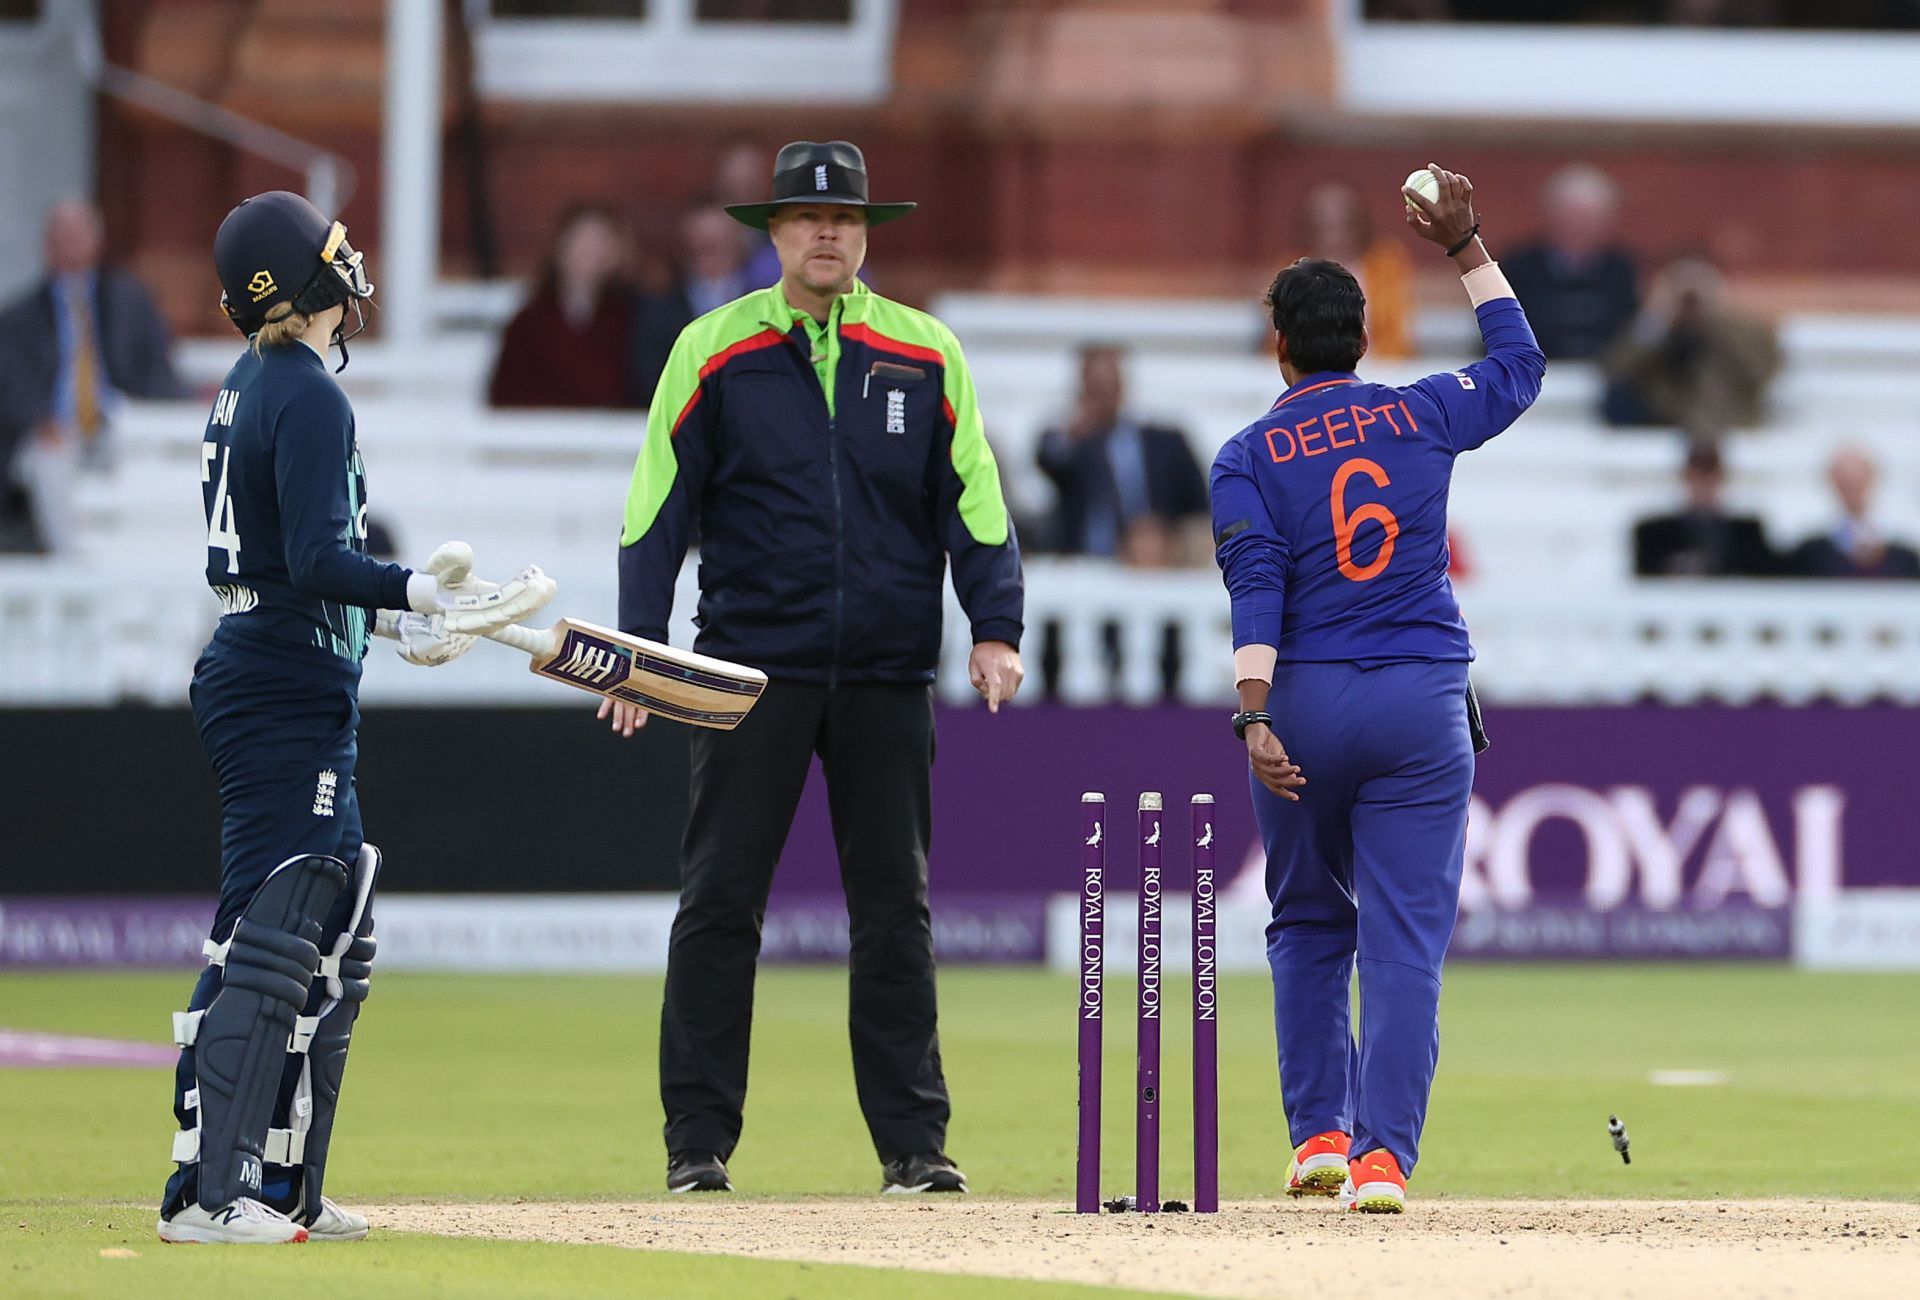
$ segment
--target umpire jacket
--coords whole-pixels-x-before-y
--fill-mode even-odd
[[[626,506],[620,556],[619,625],[628,632],[664,642],[676,575],[697,526],[700,541],[698,651],[759,667],[775,678],[830,682],[931,682],[938,661],[946,561],[975,640],[1020,643],[1024,586],[1019,553],[966,364],[952,331],[931,316],[879,296],[859,282],[837,300],[825,326],[789,304],[779,285],[737,299],[687,325],[672,349],[652,403]]]

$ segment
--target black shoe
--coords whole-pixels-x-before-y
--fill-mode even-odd
[[[670,1154],[666,1183],[670,1193],[733,1191],[723,1159],[712,1152],[690,1152]]]
[[[883,1166],[883,1194],[909,1194],[929,1192],[966,1193],[968,1189],[965,1176],[943,1152],[928,1152],[899,1157]]]

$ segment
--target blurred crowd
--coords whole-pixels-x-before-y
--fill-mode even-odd
[[[723,211],[725,204],[760,201],[771,160],[755,146],[739,145],[721,151],[711,191],[688,204],[679,215],[675,237],[665,258],[638,258],[630,219],[610,205],[583,204],[570,207],[557,222],[543,268],[530,296],[505,329],[488,388],[488,401],[495,407],[644,408],[650,400],[675,338],[685,325],[714,308],[779,279],[779,263],[767,235],[736,223]]]
[[[1877,468],[1864,450],[1845,449],[1830,466],[1836,524],[1821,535],[1776,548],[1759,519],[1727,509],[1721,443],[1729,433],[1767,421],[1769,388],[1783,361],[1773,324],[1738,305],[1708,258],[1683,251],[1649,274],[1620,240],[1620,192],[1603,171],[1575,164],[1547,179],[1539,199],[1540,229],[1505,248],[1501,261],[1550,360],[1589,363],[1601,379],[1597,417],[1609,425],[1677,429],[1689,442],[1679,507],[1637,524],[1632,541],[1635,572],[1647,576],[1920,577],[1915,552],[1874,515]],[[762,149],[743,144],[721,151],[708,192],[679,211],[674,238],[638,255],[630,217],[608,204],[576,203],[558,218],[539,273],[500,336],[486,398],[495,408],[645,408],[678,332],[692,319],[780,276],[768,237],[727,218],[722,205],[759,199],[770,162]],[[164,319],[136,278],[104,261],[100,214],[83,203],[61,203],[47,216],[44,279],[0,311],[0,550],[61,552],[73,544],[77,484],[112,461],[111,420],[123,399],[184,397]],[[1037,440],[1033,480],[1051,486],[1050,506],[1022,512],[1021,531],[1030,552],[1110,559],[1140,570],[1197,567],[1210,563],[1206,474],[1189,431],[1129,404],[1126,353],[1114,344],[1089,340],[1077,352],[1077,381]],[[1302,192],[1297,254],[1336,259],[1354,270],[1367,294],[1372,361],[1416,354],[1414,273],[1405,238],[1378,232],[1359,191],[1329,179]],[[1452,538],[1455,576],[1470,572],[1461,537]]]
[[[0,308],[0,551],[58,551],[71,548],[77,514],[74,502],[81,476],[110,464],[112,447],[109,431],[115,412],[125,398],[166,399],[187,394],[172,362],[172,338],[149,292],[130,274],[103,261],[103,228],[99,212],[87,204],[66,201],[49,212],[44,231],[44,276],[23,295]]]
[[[1726,472],[1719,445],[1700,441],[1689,448],[1682,471],[1682,501],[1677,509],[1638,521],[1633,536],[1634,571],[1643,577],[1762,577],[1920,579],[1920,552],[1889,532],[1875,505],[1879,468],[1867,450],[1850,446],[1837,450],[1829,462],[1827,475],[1835,505],[1832,525],[1784,549],[1773,546],[1763,521],[1755,515],[1735,512],[1725,501]]]

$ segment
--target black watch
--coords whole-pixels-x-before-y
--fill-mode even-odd
[[[1235,713],[1232,717],[1232,727],[1236,737],[1244,741],[1246,728],[1257,723],[1271,726],[1273,720],[1271,714],[1264,710],[1248,710]]]

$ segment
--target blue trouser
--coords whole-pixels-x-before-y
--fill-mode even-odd
[[[362,826],[354,777],[357,753],[359,666],[323,652],[265,646],[222,629],[197,661],[189,696],[204,748],[216,774],[222,806],[220,896],[210,938],[223,942],[267,876],[284,860],[305,854],[325,854],[352,865],[361,850]],[[176,1069],[174,1111],[182,1129],[193,1129],[198,1118],[186,1101],[197,1080],[193,1047],[184,1047]],[[269,1164],[264,1171],[262,1199],[286,1210],[298,1192],[297,1170]],[[169,1213],[197,1195],[197,1161],[179,1165],[167,1184],[162,1213]],[[222,968],[211,964],[201,972],[186,1010],[205,1010],[220,990]],[[327,919],[320,947],[325,952],[349,921],[354,897],[344,890]],[[283,1128],[299,1069],[290,1055],[272,1125]],[[316,980],[304,1013],[316,1014],[325,996],[325,983]]]
[[[1276,733],[1307,779],[1298,804],[1281,799],[1253,780],[1253,803],[1267,857],[1266,883],[1273,914],[1267,930],[1283,1099],[1294,1146],[1326,1131],[1350,1133],[1355,1156],[1384,1146],[1408,1174],[1414,1169],[1438,1052],[1439,974],[1456,919],[1474,762],[1465,713],[1466,663],[1405,662],[1374,666],[1340,663],[1279,665],[1269,702]],[[1357,956],[1361,999],[1358,1044],[1353,1035],[1348,993]]]

